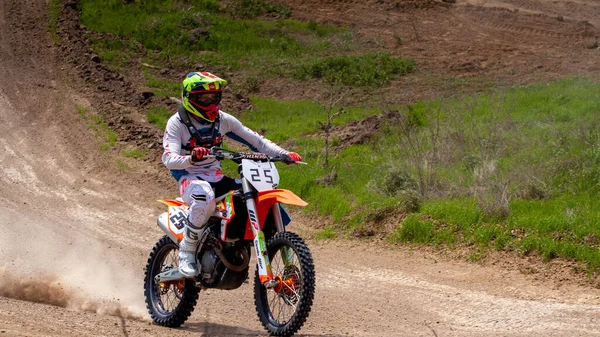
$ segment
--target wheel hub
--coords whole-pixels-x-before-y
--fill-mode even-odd
[[[158,284],[161,290],[161,291],[166,292],[172,284],[173,285],[174,285],[177,290],[182,291],[183,291],[184,287],[184,280],[177,280],[179,281],[175,281],[159,282]]]
[[[278,283],[273,289],[277,294],[284,295],[290,297],[294,296],[296,287],[298,283],[298,279],[297,275],[290,275],[283,279],[279,276],[276,276],[274,280]]]

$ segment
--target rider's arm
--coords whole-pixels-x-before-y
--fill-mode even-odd
[[[256,132],[243,125],[238,119],[226,113],[221,112],[221,120],[223,133],[233,140],[247,146],[252,150],[256,152],[261,152],[274,157],[289,153],[287,151],[277,145]]]
[[[186,155],[182,154],[181,144],[186,135],[187,130],[182,122],[178,118],[177,113],[168,120],[163,139],[163,148],[162,163],[169,169],[185,169],[192,165],[190,161],[190,155]]]

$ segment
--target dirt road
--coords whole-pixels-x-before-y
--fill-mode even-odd
[[[181,329],[166,329],[149,324],[143,300],[142,277],[147,254],[161,234],[154,221],[159,210],[151,200],[164,187],[135,184],[136,168],[115,173],[113,158],[98,150],[98,138],[77,110],[90,104],[61,72],[62,64],[47,33],[46,2],[34,0],[8,0],[0,2],[0,234],[0,336],[263,336],[264,332],[256,317],[251,285],[232,291],[202,291],[197,309]],[[317,285],[314,308],[300,334],[309,336],[600,336],[600,290],[573,282],[562,282],[558,279],[545,280],[508,268],[478,265],[444,258],[437,254],[401,248],[383,248],[367,243],[310,241],[317,272]],[[300,231],[310,231],[311,225],[300,220]]]

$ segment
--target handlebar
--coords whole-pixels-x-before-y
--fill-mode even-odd
[[[294,161],[287,155],[272,157],[262,153],[256,152],[255,153],[237,152],[226,150],[220,147],[212,147],[209,154],[203,157],[208,158],[213,158],[217,160],[231,160],[239,164],[244,159],[256,161],[267,162],[275,162],[279,161],[288,164],[302,164],[307,165],[307,163],[299,161]]]

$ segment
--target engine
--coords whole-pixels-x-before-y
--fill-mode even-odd
[[[236,245],[219,241],[217,242],[212,242],[205,246],[200,253],[201,272],[198,278],[203,287],[209,288],[228,289],[226,290],[235,289],[242,285],[248,276],[249,263],[248,248],[246,245]]]

